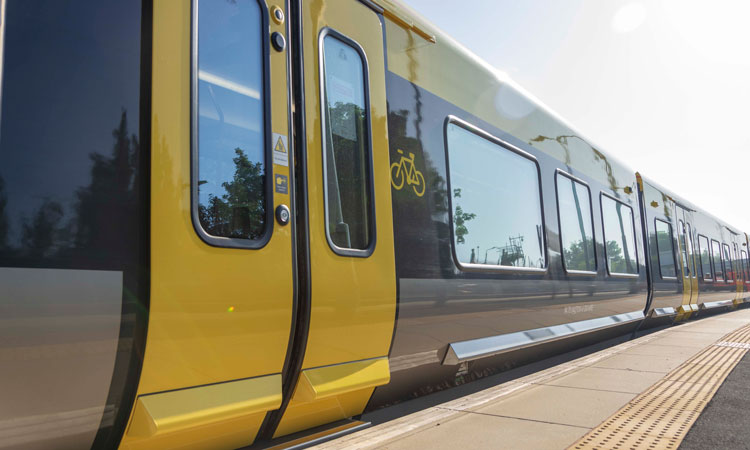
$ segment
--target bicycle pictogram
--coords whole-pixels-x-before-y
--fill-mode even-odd
[[[423,196],[426,186],[423,174],[414,165],[415,154],[410,152],[408,159],[404,154],[403,150],[397,150],[401,156],[399,162],[394,162],[390,167],[391,179],[393,187],[397,190],[401,190],[405,184],[412,186],[415,194],[419,197]]]

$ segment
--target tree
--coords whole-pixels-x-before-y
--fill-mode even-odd
[[[236,238],[257,239],[263,233],[265,222],[265,211],[264,170],[261,162],[252,163],[242,149],[236,147],[234,160],[235,172],[232,181],[221,183],[226,193],[219,197],[209,193],[208,204],[199,204],[199,216],[202,226],[210,235]]]

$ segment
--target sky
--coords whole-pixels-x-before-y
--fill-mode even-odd
[[[552,0],[465,0],[461,2],[429,0],[404,0],[406,4],[542,101],[598,147],[696,205],[745,231],[750,232],[750,83],[750,2],[743,0],[650,0],[646,1]]]

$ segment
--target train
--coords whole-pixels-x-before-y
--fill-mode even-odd
[[[484,62],[397,0],[83,0],[79,1],[3,0],[1,6],[0,206],[0,448],[254,448],[301,445],[363,427],[362,413],[485,377],[532,360],[643,327],[682,322],[705,312],[737,308],[750,298],[748,234],[720,220],[600,149],[505,75]]]

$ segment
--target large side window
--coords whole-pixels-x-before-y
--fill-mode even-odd
[[[610,274],[633,275],[639,273],[635,243],[635,233],[632,209],[628,205],[602,194],[601,203],[604,226],[605,250],[607,258],[607,263]]]
[[[750,273],[748,272],[747,257],[748,256],[746,251],[741,249],[740,254],[740,258],[746,283],[750,281]]]
[[[266,170],[267,137],[265,115],[266,109],[264,75],[265,62],[262,12],[257,0],[240,0],[229,2],[218,2],[199,0],[197,4],[197,59],[193,76],[196,84],[193,137],[194,165],[193,169],[194,215],[198,231],[205,240],[216,245],[249,247],[263,239],[269,227]]]
[[[538,167],[535,161],[520,151],[512,150],[490,136],[466,126],[449,121],[446,126],[454,251],[458,262],[464,267],[507,267],[541,269],[546,267],[545,249]]]
[[[734,271],[732,263],[731,255],[731,251],[729,245],[724,244],[722,245],[723,251],[723,259],[725,264],[725,268],[726,282],[730,282],[734,280]]]
[[[668,223],[659,219],[655,219],[656,237],[660,271],[662,278],[675,278],[676,274],[673,238],[671,224]]]
[[[709,244],[708,238],[702,235],[698,235],[699,254],[700,260],[700,266],[703,273],[704,280],[709,281],[713,281],[713,271],[711,266],[711,262]]]
[[[344,254],[365,255],[374,243],[374,233],[371,167],[371,147],[366,64],[360,48],[353,42],[329,30],[322,39],[322,88],[324,127],[324,161],[326,220],[326,229],[329,241],[334,251]]]
[[[724,281],[724,274],[722,261],[720,244],[715,240],[711,240],[712,250],[712,257],[714,272],[714,276],[715,280],[720,281]]]
[[[567,271],[575,271],[596,272],[596,262],[590,194],[589,187],[561,173],[558,173],[556,178],[560,227],[560,233],[564,266]]]

